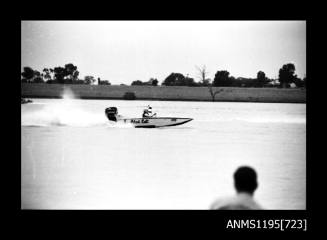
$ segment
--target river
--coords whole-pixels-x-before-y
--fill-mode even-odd
[[[259,186],[253,197],[266,209],[306,209],[306,104],[212,102],[146,101],[101,100],[84,100],[67,98],[61,99],[32,99],[33,103],[21,105],[21,209],[208,209],[211,203],[217,198],[235,194],[232,175],[238,166],[245,165],[251,166],[257,171]],[[120,114],[127,117],[141,117],[143,108],[150,104],[158,116],[189,117],[195,120],[183,125],[172,127],[151,129],[133,128],[128,125],[109,123],[104,114],[104,108],[111,106],[117,106]]]

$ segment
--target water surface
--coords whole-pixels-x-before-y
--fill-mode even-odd
[[[21,166],[21,197],[23,209],[207,209],[216,198],[234,194],[232,174],[239,165],[249,165],[255,168],[258,174],[259,187],[255,194],[257,200],[265,209],[306,209],[306,104],[248,103],[152,101],[88,100],[46,99],[33,99],[34,103],[22,105]],[[154,129],[140,129],[108,122],[104,114],[104,108],[111,106],[118,107],[119,113],[127,117],[140,117],[143,109],[149,103],[158,116],[187,117],[195,119],[184,125]]]

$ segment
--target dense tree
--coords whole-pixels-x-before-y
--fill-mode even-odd
[[[229,78],[230,86],[234,85],[232,84],[235,83],[236,79],[234,76],[230,76]]]
[[[169,86],[197,86],[197,84],[198,83],[194,82],[194,79],[187,76],[187,77],[180,73],[172,73],[163,81],[162,85]]]
[[[266,76],[264,72],[263,71],[259,71],[257,74],[257,77],[258,81],[263,82],[266,80]]]
[[[134,86],[132,85],[136,86],[140,86],[145,84],[140,80],[136,80],[132,82],[131,85]]]
[[[171,86],[197,86],[197,84],[194,80],[194,79],[187,76],[187,77],[180,73],[172,73],[163,81],[162,85]]]
[[[233,77],[229,80],[231,80],[231,85],[229,86],[234,87],[242,87],[242,80],[241,79],[243,78],[235,78]]]
[[[72,78],[73,82],[78,81],[79,71],[77,71],[77,70],[73,72]]]
[[[154,79],[152,82],[153,87],[154,86],[157,86],[159,82],[157,79]]]
[[[213,86],[230,86],[231,84],[231,83],[229,75],[230,73],[228,71],[224,70],[222,71],[217,71],[217,73],[215,75],[213,83]]]
[[[196,82],[191,78],[180,73],[171,73],[162,83],[162,85],[169,86],[207,86],[214,102],[215,95],[221,91],[213,87],[218,87],[222,86],[229,87],[273,87],[277,85],[268,83],[274,81],[267,78],[263,71],[259,71],[256,78],[246,78],[240,77],[236,78],[230,75],[230,73],[226,70],[217,71],[212,84],[209,82],[212,81],[208,77],[208,72],[205,65],[201,67],[196,66],[197,72],[197,77],[200,81]],[[86,76],[84,80],[78,79],[79,75],[79,72],[74,64],[68,62],[64,67],[46,68],[45,67],[41,73],[40,72],[29,67],[24,67],[21,74],[22,78],[22,82],[28,82],[41,83],[45,81],[48,83],[61,83],[88,84],[92,84],[97,80],[92,76]],[[299,79],[295,73],[295,66],[291,63],[283,65],[279,72],[279,81],[281,87],[289,87],[292,82],[297,87],[306,87],[306,77]],[[157,86],[159,82],[156,78],[150,78],[150,80],[145,82],[138,80],[133,81],[131,85],[136,85]],[[109,81],[97,78],[98,84],[101,85],[111,85]]]
[[[183,80],[180,84],[180,86],[190,86],[192,87],[199,86],[194,80],[194,79],[187,76],[186,78],[185,76],[184,82]]]
[[[242,79],[245,79],[243,78],[239,78],[241,77],[236,78],[234,77],[230,77],[230,86],[233,87],[242,87],[243,81],[242,83]]]
[[[180,86],[180,83],[184,81],[185,77],[183,74],[179,73],[171,73],[162,83],[162,85],[169,86]]]
[[[64,72],[64,76],[65,78],[70,80],[72,81],[77,80],[79,73],[77,70],[77,66],[75,66],[71,63],[69,63],[65,65],[64,70],[65,68]]]
[[[23,78],[22,77],[22,82],[31,82],[34,77],[34,70],[32,68],[28,67],[24,67],[23,70],[23,72],[21,74]]]
[[[44,83],[45,82],[42,77],[36,77],[33,81],[33,83]]]
[[[50,69],[46,68],[43,69],[44,75],[44,79],[47,81],[52,80]]]
[[[269,81],[269,79],[268,79],[263,71],[259,71],[257,74],[257,77],[254,84],[254,87],[264,87]]]
[[[75,84],[85,84],[85,81],[81,79],[78,79],[73,82]]]
[[[101,80],[100,83],[100,85],[111,85],[111,83],[107,80]]]
[[[296,86],[297,87],[301,87],[299,88],[305,87],[305,82],[303,78],[303,80],[297,77],[294,79],[294,82]]]
[[[54,82],[63,83],[73,83],[73,82],[78,80],[79,73],[77,70],[77,66],[75,66],[71,63],[67,64],[66,63],[65,67],[56,67],[53,69],[49,69],[49,75],[52,71],[54,74]]]
[[[289,87],[290,84],[294,82],[297,76],[295,74],[295,66],[293,63],[290,63],[283,65],[281,69],[279,71],[279,78],[280,86],[283,87]]]
[[[150,79],[147,83],[147,85],[157,86],[158,84],[158,80],[155,78],[150,78]]]
[[[65,68],[61,67],[56,67],[53,69],[54,75],[54,79],[55,77],[56,82],[60,83],[64,83],[65,72],[66,74]]]
[[[89,84],[89,85],[94,83],[96,81],[94,77],[92,76],[85,76],[84,80],[85,84]]]
[[[131,83],[131,85],[144,86],[142,85],[147,86],[157,86],[158,84],[158,80],[154,78],[150,78],[150,80],[146,82],[142,82],[141,80],[136,80]]]
[[[43,77],[42,76],[40,72],[36,70],[34,70],[34,74],[33,83],[44,83]]]

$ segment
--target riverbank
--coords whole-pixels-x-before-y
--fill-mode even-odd
[[[94,85],[80,85],[46,84],[33,84],[21,83],[21,93],[22,97],[31,98],[62,98],[64,94],[73,94],[75,98],[88,99],[124,99],[124,95],[128,92],[132,92],[135,96],[135,100],[158,100],[181,101],[212,101],[212,98],[207,87],[191,87],[177,86],[173,87],[165,86],[128,86]],[[222,91],[215,96],[215,101],[220,102],[267,102],[290,103],[306,103],[306,89],[291,89],[269,88],[256,88],[218,87],[213,89],[214,91],[221,89]]]

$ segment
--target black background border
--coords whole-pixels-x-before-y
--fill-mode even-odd
[[[271,10],[265,12],[254,8],[252,12],[247,12],[249,5],[237,9],[229,7],[228,11],[221,11],[220,7],[225,8],[225,5],[207,5],[207,11],[200,13],[197,3],[191,11],[184,5],[170,5],[166,7],[162,7],[160,2],[152,2],[150,10],[147,5],[132,4],[127,12],[115,11],[117,5],[105,4],[103,9],[100,4],[94,9],[84,5],[75,12],[65,11],[66,12],[45,11],[40,2],[38,7],[20,5],[15,17],[9,16],[10,22],[6,21],[6,31],[9,41],[10,56],[8,60],[10,72],[15,72],[15,79],[11,79],[10,88],[6,93],[11,102],[6,112],[10,115],[8,127],[9,131],[5,135],[9,138],[8,145],[14,171],[9,173],[10,184],[9,189],[9,197],[10,215],[16,224],[27,233],[37,234],[40,230],[55,234],[63,230],[79,234],[86,232],[93,234],[104,232],[106,237],[117,231],[119,237],[127,235],[132,236],[142,234],[155,238],[159,236],[176,236],[170,232],[175,231],[183,234],[180,236],[202,236],[212,232],[218,236],[220,232],[278,232],[278,230],[264,229],[226,229],[227,221],[231,219],[254,219],[258,220],[271,219],[308,219],[308,233],[318,229],[318,220],[314,211],[316,207],[314,203],[315,198],[314,177],[314,159],[319,159],[318,150],[314,133],[318,131],[314,116],[323,95],[317,94],[319,90],[309,82],[315,77],[312,69],[315,65],[313,54],[317,46],[313,36],[318,22],[311,7],[304,5],[302,9],[292,9],[294,14],[289,14],[286,7],[285,11],[280,12],[268,6],[264,6]],[[109,210],[105,211],[97,210],[21,210],[21,174],[20,169],[21,165],[21,107],[20,100],[21,88],[20,84],[21,52],[21,20],[305,20],[307,24],[307,77],[309,81],[307,89],[307,210],[275,210],[253,211],[217,211],[195,210],[179,210],[175,211],[165,210]],[[72,5],[68,4],[68,9],[73,9]],[[287,230],[293,232],[300,232],[295,230]],[[12,74],[8,77],[13,78]]]

